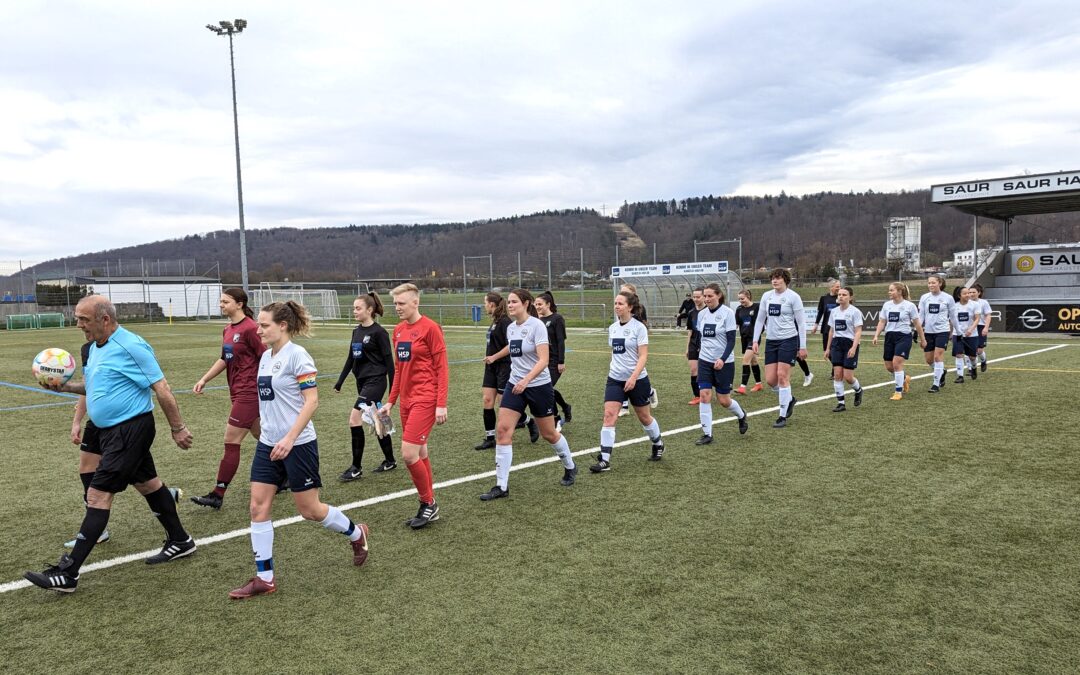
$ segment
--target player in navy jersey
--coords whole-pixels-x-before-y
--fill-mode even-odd
[[[548,370],[549,355],[547,329],[536,315],[531,293],[524,289],[515,289],[508,294],[507,309],[512,322],[507,329],[507,347],[496,356],[510,355],[511,361],[511,373],[502,397],[496,431],[496,485],[479,498],[485,502],[509,496],[508,481],[513,455],[512,439],[515,425],[528,407],[541,434],[562,461],[564,472],[561,482],[564,486],[574,485],[577,469],[565,437],[556,429],[554,418],[555,406],[553,388]]]
[[[221,508],[226,491],[237,471],[240,460],[241,441],[250,433],[257,442],[260,432],[256,377],[259,359],[265,348],[259,339],[253,311],[248,304],[248,296],[243,289],[234,287],[223,290],[218,306],[229,322],[223,331],[220,357],[193,387],[194,394],[201,395],[206,385],[224,370],[227,378],[231,407],[224,435],[224,453],[220,461],[214,489],[206,495],[192,497],[191,502],[217,510]]]
[[[566,336],[565,320],[558,312],[556,303],[550,291],[545,291],[535,298],[534,303],[538,316],[548,329],[549,349],[549,361],[548,368],[552,381],[556,406],[556,410],[562,408],[562,415],[556,415],[556,427],[561,432],[563,424],[572,421],[572,409],[557,387],[558,382],[565,370]]]
[[[244,599],[277,591],[273,557],[274,531],[271,515],[274,498],[280,485],[287,482],[299,514],[306,520],[320,523],[326,529],[346,535],[351,545],[354,565],[360,566],[367,560],[369,550],[367,525],[355,523],[339,509],[322,502],[319,493],[321,485],[317,437],[311,420],[318,406],[317,373],[313,359],[303,347],[292,341],[293,336],[310,336],[310,320],[306,308],[290,300],[264,306],[258,314],[258,333],[267,349],[260,358],[257,377],[261,433],[251,468],[250,535],[256,566],[256,575],[243,585],[229,592],[230,599]]]
[[[394,367],[394,356],[387,331],[374,318],[384,315],[384,306],[376,293],[367,293],[356,298],[353,303],[353,315],[358,324],[353,331],[346,360],[334,388],[339,394],[346,378],[351,374],[356,380],[357,398],[350,411],[349,422],[351,442],[351,464],[338,478],[343,482],[358,480],[362,475],[362,459],[366,443],[363,423],[368,422],[374,430],[384,459],[373,471],[380,473],[396,469],[390,434],[393,428],[386,428],[377,412],[386,393],[393,383]]]
[[[698,375],[701,398],[699,406],[699,418],[703,435],[696,441],[696,445],[706,445],[712,443],[712,400],[714,390],[718,402],[737,417],[740,435],[748,431],[747,417],[738,402],[730,398],[734,376],[734,356],[736,349],[737,326],[734,312],[726,305],[724,294],[719,284],[711,283],[704,287],[705,306],[697,315],[697,328],[702,337],[698,368]]]
[[[976,379],[978,375],[977,364],[978,332],[980,317],[981,302],[972,299],[975,294],[972,289],[960,288],[959,293],[959,300],[953,307],[951,318],[953,339],[953,354],[956,366],[956,378],[954,382],[958,384],[964,383],[964,372],[970,366],[970,375],[972,380]]]
[[[829,335],[829,315],[834,308],[838,305],[838,294],[842,284],[839,280],[830,278],[827,283],[829,292],[819,298],[816,317],[810,333],[816,333],[820,329],[822,337],[822,347],[825,352],[829,351],[831,342]]]
[[[829,348],[825,353],[833,368],[832,376],[837,403],[832,412],[842,412],[846,410],[845,399],[845,383],[852,386],[854,390],[854,406],[861,406],[863,391],[860,383],[853,373],[858,365],[859,351],[863,326],[863,313],[851,303],[854,293],[850,287],[841,287],[837,294],[837,305],[830,310],[827,327],[830,338]]]
[[[980,306],[980,324],[977,331],[978,343],[977,353],[979,362],[979,367],[981,372],[987,371],[987,360],[986,349],[991,320],[991,315],[992,309],[988,301],[982,298],[984,291],[982,285],[977,283],[971,287],[972,294],[972,300],[978,302]]]
[[[614,304],[616,320],[608,329],[608,342],[612,352],[605,388],[603,422],[600,437],[600,453],[597,463],[589,467],[591,472],[598,473],[609,471],[611,467],[611,458],[616,436],[616,424],[622,401],[628,399],[652,444],[651,461],[658,461],[663,457],[664,449],[659,425],[652,416],[648,393],[652,390],[646,368],[649,338],[646,326],[634,318],[634,308],[641,305],[637,295],[624,290],[615,297]]]
[[[687,349],[686,354],[690,375],[690,383],[693,396],[688,405],[695,406],[700,403],[700,392],[697,380],[697,369],[700,346],[700,336],[697,332],[696,325],[697,313],[704,307],[703,288],[699,287],[694,289],[691,294],[692,307],[687,312]]]
[[[894,378],[895,391],[890,400],[903,400],[903,394],[910,390],[910,376],[906,375],[904,370],[905,362],[911,355],[913,326],[917,331],[920,344],[926,342],[917,307],[911,302],[908,287],[899,281],[889,284],[888,291],[889,300],[884,303],[873,339],[873,344],[877,346],[880,334],[885,330],[884,357],[885,368]]]
[[[789,288],[791,277],[787,269],[777,268],[770,275],[772,289],[763,295],[755,324],[752,348],[756,355],[759,351],[758,343],[763,331],[767,333],[765,345],[765,368],[766,382],[779,394],[779,417],[774,423],[774,428],[784,428],[793,413],[797,402],[791,392],[790,370],[797,358],[806,359],[806,319],[801,297]]]
[[[734,393],[742,395],[747,394],[747,386],[752,371],[756,384],[748,391],[753,392],[762,391],[762,380],[760,366],[756,354],[752,348],[754,328],[757,315],[760,310],[760,305],[752,301],[752,292],[748,289],[738,291],[739,307],[735,309],[736,322],[740,337],[742,370],[741,375],[741,383]]]
[[[945,284],[944,277],[936,274],[928,277],[927,282],[929,291],[920,298],[919,305],[920,318],[924,331],[924,338],[919,342],[923,349],[927,365],[932,367],[934,381],[928,393],[937,393],[945,384],[944,352],[948,344],[951,331],[951,320],[954,301],[952,297],[943,292]]]

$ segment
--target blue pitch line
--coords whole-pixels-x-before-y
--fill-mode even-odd
[[[4,381],[0,381],[0,385],[32,392],[43,393],[69,398],[78,398],[78,395],[62,392],[56,392],[40,387],[34,387],[12,383]]]

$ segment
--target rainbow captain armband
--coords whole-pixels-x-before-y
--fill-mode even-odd
[[[300,389],[303,390],[316,387],[316,379],[317,373],[312,372],[297,376],[297,381]]]

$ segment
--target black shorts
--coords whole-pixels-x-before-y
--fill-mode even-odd
[[[521,394],[514,394],[512,386],[507,386],[503,391],[499,408],[507,408],[523,414],[527,406],[533,418],[541,418],[553,416],[555,411],[554,388],[549,382],[541,385],[527,387]]]
[[[100,429],[92,422],[88,420],[83,431],[82,440],[80,444],[80,451],[101,456],[102,452],[100,445],[99,438]]]
[[[854,343],[850,338],[838,337],[830,344],[829,355],[829,359],[833,367],[841,367],[849,370],[853,370],[857,369],[859,350],[861,347],[856,349],[854,357],[849,357],[848,353]]]
[[[101,453],[101,460],[89,487],[100,491],[115,494],[125,491],[128,485],[146,482],[158,476],[150,450],[156,434],[153,412],[147,412],[110,427],[100,428],[98,436]]]
[[[740,333],[740,340],[742,349],[742,353],[752,350],[753,344],[753,337],[752,333]]]
[[[552,387],[554,388],[560,378],[562,373],[559,373],[558,366],[553,364],[554,365],[549,365],[548,369],[551,380]]]
[[[978,344],[978,336],[962,336],[958,335],[953,337],[953,348],[952,352],[954,357],[963,355],[974,358],[977,354]]]
[[[510,374],[510,367],[509,358],[504,362],[501,361],[493,364],[485,364],[482,387],[495,389],[501,394],[506,387]]]
[[[652,389],[648,376],[644,376],[637,380],[633,389],[629,393],[625,391],[625,381],[618,381],[608,376],[605,387],[605,402],[617,402],[621,404],[625,399],[635,407],[644,407],[650,405],[650,396]]]
[[[700,356],[700,337],[694,338],[693,337],[689,340],[687,354],[687,360],[692,361],[698,360]]]
[[[269,459],[273,447],[260,442],[257,443],[255,454],[252,462],[250,478],[252,483],[261,483],[282,486],[287,481],[291,491],[295,493],[321,487],[321,479],[319,473],[319,457],[317,439],[307,443],[295,445],[285,459],[276,461]]]
[[[386,392],[386,387],[387,379],[385,375],[381,375],[376,377],[370,377],[356,380],[358,397],[353,407],[361,411],[364,404],[380,404]]]
[[[987,335],[982,333],[986,325],[979,325],[976,335],[978,339],[978,348],[982,349],[986,347],[987,343]]]

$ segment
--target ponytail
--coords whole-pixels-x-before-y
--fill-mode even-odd
[[[294,301],[290,300],[283,302],[275,302],[262,307],[261,311],[269,313],[273,322],[277,323],[286,322],[286,329],[290,336],[301,336],[308,337],[312,334],[310,330],[311,322],[310,316],[304,306]]]
[[[366,307],[371,311],[372,316],[384,316],[384,307],[376,292],[370,292],[363,295],[358,296],[357,299],[363,302]]]
[[[254,319],[254,312],[249,306],[249,299],[247,294],[242,288],[234,287],[224,289],[222,293],[229,296],[236,302],[242,305],[242,311],[246,317]]]

